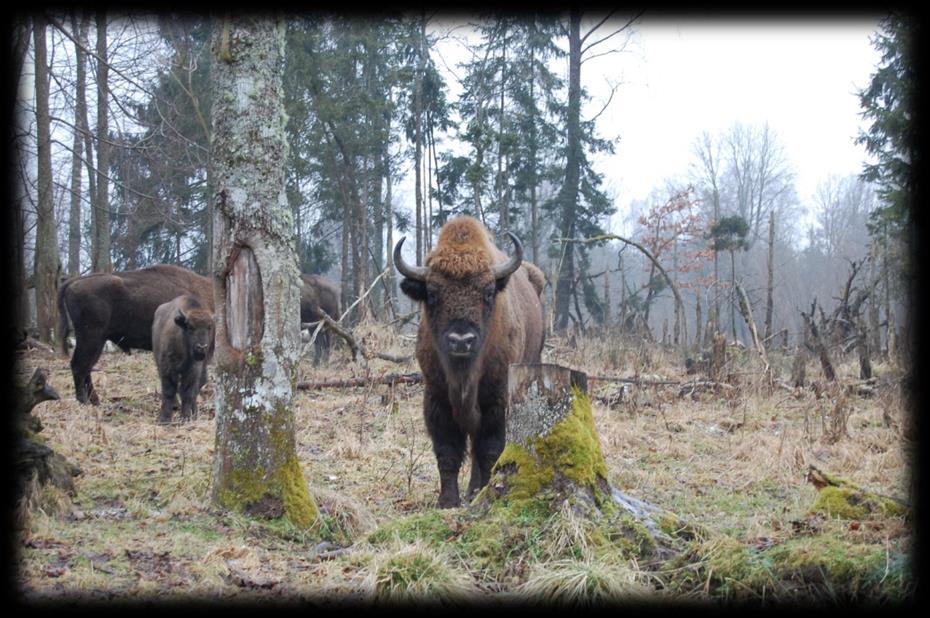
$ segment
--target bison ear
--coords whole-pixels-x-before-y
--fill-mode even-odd
[[[174,320],[177,325],[183,329],[187,327],[188,322],[186,317],[182,311],[178,310]]]
[[[511,275],[507,275],[496,279],[495,282],[497,292],[500,292],[504,290],[508,283]]]
[[[413,300],[419,302],[425,302],[427,297],[427,290],[425,282],[407,278],[403,278],[400,283],[401,290],[409,297]]]

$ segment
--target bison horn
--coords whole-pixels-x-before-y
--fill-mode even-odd
[[[393,256],[395,266],[398,272],[409,279],[420,281],[425,281],[428,269],[422,266],[413,266],[406,263],[402,256],[401,249],[406,237],[402,237],[395,245]]]
[[[522,262],[523,252],[522,242],[511,232],[506,232],[514,245],[514,254],[506,262],[492,266],[492,273],[496,279],[501,279],[515,272]]]

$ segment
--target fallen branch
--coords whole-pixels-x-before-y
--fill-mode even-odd
[[[343,379],[337,379],[309,382],[299,382],[296,387],[299,390],[316,390],[324,388],[342,388],[375,385],[414,384],[423,382],[421,373],[410,373],[408,374],[389,374],[379,378],[374,377],[366,377]]]
[[[682,383],[680,381],[662,380],[654,380],[639,378],[627,378],[607,376],[587,376],[588,381],[595,382],[600,381],[632,384],[650,386],[655,386],[678,385]]]

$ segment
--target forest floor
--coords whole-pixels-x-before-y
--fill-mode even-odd
[[[73,498],[48,489],[20,508],[15,593],[27,603],[62,600],[300,600],[323,604],[385,600],[580,601],[749,599],[774,602],[795,599],[799,586],[812,586],[830,602],[831,567],[821,555],[813,566],[795,569],[798,584],[791,588],[751,588],[713,560],[721,556],[706,549],[689,567],[696,577],[681,579],[669,570],[648,570],[632,558],[606,563],[582,551],[561,558],[552,553],[511,551],[509,568],[491,576],[462,551],[395,536],[379,544],[369,541],[374,530],[412,515],[434,514],[447,519],[450,512],[435,510],[439,476],[421,415],[421,384],[298,390],[294,399],[297,451],[310,492],[326,517],[328,531],[308,533],[280,522],[259,521],[213,509],[209,504],[214,442],[214,375],[201,393],[199,418],[183,425],[158,426],[159,386],[151,352],[105,352],[92,375],[102,404],[88,407],[76,403],[67,357],[35,348],[19,356],[23,375],[45,366],[62,400],[42,403],[32,411],[41,419],[46,443],[82,469]],[[591,380],[594,420],[613,486],[626,494],[666,509],[736,541],[751,553],[809,540],[804,552],[835,551],[833,540],[879,556],[879,567],[847,564],[843,582],[856,581],[852,599],[875,593],[891,603],[909,599],[916,585],[910,574],[912,532],[908,518],[886,516],[846,519],[811,512],[818,490],[805,479],[810,465],[881,494],[908,500],[913,443],[906,439],[905,398],[899,389],[900,370],[877,363],[878,385],[869,397],[818,395],[817,389],[764,388],[751,353],[734,351],[729,368],[731,389],[682,395],[676,385],[648,386]],[[598,375],[686,382],[681,352],[608,337],[550,341],[542,359]],[[327,365],[314,368],[309,355],[301,362],[299,382],[417,372],[416,362],[352,361],[346,349],[338,346]],[[414,343],[375,324],[357,330],[370,350],[410,356]],[[851,360],[838,364],[839,380],[846,385],[858,382],[858,366]],[[772,353],[770,360],[783,381],[790,371],[791,357]],[[417,575],[404,576],[397,567],[398,557],[413,556]],[[822,381],[818,365],[810,362],[807,376]],[[841,430],[832,420],[842,412]]]

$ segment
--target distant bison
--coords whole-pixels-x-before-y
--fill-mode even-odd
[[[468,499],[488,482],[491,468],[503,449],[505,438],[505,412],[507,397],[508,365],[518,362],[539,362],[544,340],[544,326],[541,293],[544,286],[544,274],[533,264],[522,260],[522,245],[515,235],[508,233],[514,245],[514,255],[510,258],[494,245],[486,228],[473,217],[460,217],[450,221],[441,229],[437,245],[426,258],[426,266],[408,265],[401,256],[402,238],[394,248],[394,262],[403,279],[400,286],[404,293],[422,304],[416,354],[424,379],[424,415],[440,474],[439,507],[453,507],[460,504],[458,474],[463,460],[467,437],[471,443],[471,474],[467,492]]]
[[[336,321],[340,316],[340,288],[336,283],[320,275],[304,274],[302,278],[301,298],[301,323],[314,322],[321,320],[320,309]],[[322,360],[328,360],[330,350],[332,343],[330,331],[324,327],[320,331],[315,342],[314,359],[314,364],[318,364]]]
[[[74,381],[76,398],[81,403],[98,403],[99,399],[91,381],[91,370],[98,360],[106,341],[111,341],[127,353],[132,349],[152,350],[152,325],[156,307],[181,295],[189,294],[197,298],[212,312],[213,308],[213,287],[210,279],[178,266],[161,264],[135,270],[109,274],[101,273],[69,278],[61,286],[58,293],[59,325],[59,339],[62,352],[68,354],[67,336],[73,324],[76,343],[70,364]]]
[[[200,390],[207,380],[207,365],[212,357],[214,346],[214,320],[212,312],[193,296],[183,295],[161,305],[155,311],[152,329],[152,349],[161,382],[162,400],[159,422],[166,423],[171,421],[173,407],[179,390],[181,402],[180,418],[185,421],[195,416],[197,411],[196,400]]]

